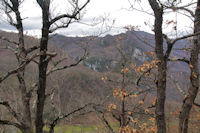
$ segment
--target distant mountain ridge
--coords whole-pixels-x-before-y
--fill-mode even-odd
[[[91,60],[106,60],[112,64],[113,64],[111,60],[116,59],[118,59],[120,55],[119,54],[116,48],[116,46],[120,46],[127,55],[128,56],[129,56],[134,60],[139,63],[144,63],[145,60],[149,60],[145,53],[148,51],[154,51],[155,42],[154,39],[154,35],[143,31],[127,31],[126,33],[122,33],[117,35],[107,35],[103,37],[90,36],[86,37],[68,37],[61,35],[57,34],[51,37],[51,38],[49,42],[55,45],[55,46],[64,50],[68,53],[71,58],[75,59],[80,56],[81,56],[82,53],[80,52],[82,47],[86,47],[90,52],[90,56]],[[179,49],[189,47],[190,42],[186,39],[177,42],[174,47]],[[178,50],[173,50],[171,56],[172,57],[184,57],[188,58],[188,56],[186,52]],[[181,67],[177,70],[181,70],[185,69],[186,65],[182,63],[176,67]],[[165,50],[167,46],[165,42]],[[106,62],[104,63],[99,63],[102,64],[107,64]],[[102,68],[98,68],[101,69],[102,71]]]
[[[86,47],[90,52],[90,56],[83,63],[83,65],[89,68],[98,72],[106,72],[110,67],[110,70],[117,69],[117,64],[116,60],[120,60],[120,55],[115,46],[120,46],[124,53],[137,65],[143,64],[146,61],[151,60],[151,58],[145,54],[148,51],[154,51],[155,43],[154,39],[154,35],[143,31],[127,31],[126,33],[122,33],[117,35],[107,35],[103,37],[90,36],[86,37],[68,37],[61,35],[57,34],[51,37],[49,42],[53,44],[67,52],[72,59],[76,60],[81,54],[81,47]],[[177,89],[177,86],[173,84],[180,79],[179,84],[184,88],[182,89],[186,91],[189,80],[189,69],[188,65],[182,62],[168,62],[169,71],[169,81],[171,81],[167,83],[167,98],[180,101],[183,97]],[[188,58],[189,60],[189,55],[186,51],[182,51],[178,49],[186,48],[190,47],[190,41],[186,39],[177,41],[173,48],[175,48],[172,52],[170,57],[175,58]],[[165,51],[167,47],[166,42],[164,42]],[[179,74],[182,73],[182,75]]]
[[[62,35],[56,34],[50,37],[49,44],[49,48],[52,52],[53,49],[62,55],[67,56],[68,60],[64,62],[69,64],[76,61],[82,56],[84,51],[83,48],[87,48],[90,54],[88,58],[80,65],[75,69],[69,69],[54,75],[55,77],[59,77],[60,80],[58,85],[60,89],[60,98],[66,100],[65,96],[73,98],[76,93],[81,94],[88,95],[88,99],[100,96],[99,100],[108,92],[112,91],[101,81],[101,77],[108,71],[118,70],[119,72],[118,63],[120,60],[120,55],[116,48],[120,46],[124,53],[137,65],[143,64],[144,61],[151,60],[151,58],[145,54],[148,51],[154,51],[154,35],[141,31],[128,31],[128,32],[115,35],[107,35],[103,37],[90,36],[86,37],[67,37]],[[1,58],[0,61],[1,74],[5,71],[15,67],[14,61],[15,62],[14,54],[4,49],[0,51],[0,55],[6,58]],[[181,94],[178,92],[175,86],[172,86],[172,82],[169,82],[167,90],[167,97],[170,99],[180,101],[182,98]],[[187,65],[180,63],[169,63],[171,74],[175,74],[183,71],[183,72],[187,70]],[[38,45],[40,40],[30,37],[26,36],[25,38],[27,47],[29,47],[32,45]],[[0,35],[5,36],[12,40],[17,40],[17,36],[15,33],[11,33],[0,31]],[[174,46],[178,48],[184,47],[190,43],[186,40],[176,42],[178,43]],[[187,56],[185,52],[176,52],[176,51],[172,53],[172,56]],[[187,75],[181,78],[181,85],[187,86],[188,82],[186,79]],[[8,43],[0,40],[0,45],[2,46]],[[32,67],[37,70],[37,66],[31,66],[28,70],[32,71]],[[68,107],[68,105],[63,105],[63,107]],[[116,74],[112,73],[111,76]],[[53,84],[54,82],[48,82]]]

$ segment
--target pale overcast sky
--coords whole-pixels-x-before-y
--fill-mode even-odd
[[[131,8],[128,0],[92,0],[84,11],[85,12],[83,17],[82,22],[89,24],[93,22],[94,18],[98,19],[98,16],[101,20],[101,17],[108,16],[109,20],[107,22],[108,26],[112,24],[113,20],[115,20],[113,27],[109,33],[112,34],[116,34],[124,31],[122,27],[129,25],[139,26],[141,30],[151,32],[151,29],[154,19],[152,16],[133,10],[134,11],[127,10]],[[23,19],[24,17],[23,23],[25,28],[25,32],[30,35],[40,36],[41,20],[41,11],[36,2],[36,0],[25,0],[21,8],[21,12]],[[96,27],[87,26],[83,24],[72,24],[69,28],[57,31],[59,33],[66,35],[74,36],[85,35],[94,35],[99,33],[102,29],[101,24]],[[53,14],[58,14],[67,10],[69,7],[65,1],[67,0],[54,0],[55,3],[53,4],[52,9]],[[187,18],[182,15],[177,16],[178,20],[178,29],[185,30],[189,27],[192,26],[192,22]],[[0,29],[7,30],[15,30],[10,26],[8,25],[6,21],[5,17],[1,12]],[[144,9],[150,13],[152,12],[147,1],[148,0],[142,0],[141,4]],[[165,21],[175,19],[177,15],[168,15],[165,17]],[[166,32],[170,32],[170,27],[165,27]],[[137,4],[134,5],[138,9],[141,7]],[[150,23],[147,25],[145,25],[144,22]],[[182,0],[186,2],[188,0]],[[85,0],[80,0],[83,1]],[[104,29],[105,31],[105,26]]]

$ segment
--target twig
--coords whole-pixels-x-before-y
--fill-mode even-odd
[[[195,106],[200,107],[200,104],[194,103],[193,103]]]
[[[0,83],[6,79],[13,74],[17,73],[18,71],[19,70],[23,68],[27,65],[35,58],[39,56],[44,55],[44,54],[48,56],[53,57],[57,55],[56,53],[44,52],[40,52],[42,53],[38,53],[30,57],[31,58],[25,59],[25,60],[20,66],[15,69],[8,72],[1,77],[0,78]]]
[[[14,109],[11,108],[10,104],[7,101],[0,101],[0,105],[2,105],[5,106],[12,115],[13,117],[21,123],[23,121],[19,115],[14,111]],[[6,121],[4,121],[6,125]],[[9,122],[7,121],[8,123],[7,124],[9,124]],[[10,123],[10,124],[12,124]],[[3,123],[3,122],[2,122]],[[14,123],[13,124],[14,124]]]
[[[48,70],[46,74],[47,74],[47,76],[56,71],[58,71],[70,68],[77,66],[79,63],[86,59],[86,58],[88,54],[88,53],[85,49],[85,53],[84,54],[76,63],[69,65],[58,67],[56,67],[56,66],[49,70]]]
[[[69,15],[71,14],[63,14],[56,17],[50,21],[50,25],[54,24],[55,22],[61,19],[66,18],[71,18],[77,20],[78,20],[77,16],[80,12],[80,11],[84,9],[90,1],[91,0],[87,0],[85,4],[80,8],[77,9],[76,7],[75,10],[73,13],[74,14]]]
[[[59,121],[68,117],[73,114],[78,112],[88,107],[89,106],[93,105],[94,104],[90,103],[85,105],[84,106],[72,111],[72,112],[69,113],[61,116],[59,116],[55,119],[53,121],[50,125],[50,129],[49,133],[54,133],[54,128]]]
[[[0,120],[0,125],[9,125],[14,126],[20,129],[23,129],[21,125],[17,123],[6,120]]]
[[[185,58],[168,58],[168,61],[179,61],[189,64],[189,60]]]
[[[0,35],[0,39],[8,42],[16,45],[19,45],[19,43],[14,41],[12,41],[9,39],[5,37],[1,36]]]

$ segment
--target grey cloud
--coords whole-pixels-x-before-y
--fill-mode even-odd
[[[102,21],[102,17],[98,17],[94,19],[93,17],[86,17],[84,18],[80,21],[86,24],[76,23],[71,24],[68,28],[64,29],[57,30],[56,33],[62,34],[66,36],[80,36],[93,35],[97,35],[101,32],[106,30],[106,27],[100,27],[103,25],[99,24],[94,26],[95,25],[91,26],[96,22],[93,21],[100,22]],[[27,32],[28,35],[34,35],[32,36],[38,35],[38,36],[40,35],[40,31],[42,26],[42,21],[40,16],[36,17],[33,17],[24,19],[23,21],[25,33]],[[15,28],[11,26],[7,23],[4,22],[0,22],[0,29],[7,30],[16,30]],[[114,34],[120,29],[115,29],[105,33]],[[106,23],[111,23],[108,19],[108,22],[106,19]]]
[[[15,30],[15,28],[8,23],[1,21],[0,22],[0,29],[5,30]]]
[[[41,22],[41,17],[35,17],[31,18],[27,18],[23,20],[24,30],[37,30],[41,28],[41,24],[42,20]],[[7,30],[17,30],[7,22],[6,22],[2,20],[0,22],[0,29]]]
[[[36,30],[41,29],[42,25],[42,22],[41,17],[37,16],[39,17],[26,18],[28,19],[23,20],[24,28],[26,30]]]

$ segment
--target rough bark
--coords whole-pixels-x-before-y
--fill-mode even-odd
[[[33,133],[32,122],[31,118],[30,103],[30,98],[27,94],[27,90],[25,80],[24,81],[25,77],[24,76],[25,68],[23,68],[18,70],[17,75],[19,83],[19,88],[21,92],[21,100],[23,105],[22,107],[23,121],[24,133]],[[19,42],[19,48],[18,55],[19,53],[18,60],[20,66],[24,61],[24,58],[26,58],[26,52],[24,48],[23,30],[22,22],[20,17],[16,17],[18,18],[17,20],[19,27],[16,28],[18,28]],[[19,12],[16,12],[17,16],[20,16]]]
[[[121,102],[121,117],[120,126],[123,130],[127,125],[126,124],[126,113],[125,115],[126,111],[126,108],[125,110],[126,105],[125,100],[125,96],[123,96],[123,100]],[[122,73],[122,81],[121,85],[122,87],[122,91],[126,90],[125,89],[125,73]],[[125,68],[125,63],[122,63],[123,69]],[[122,130],[121,133],[124,133]]]
[[[149,0],[149,3],[154,12],[155,18],[154,26],[155,38],[155,50],[158,61],[159,59],[158,68],[157,79],[156,83],[157,87],[157,91],[156,108],[156,112],[155,110],[156,117],[157,133],[166,133],[165,113],[165,107],[166,89],[166,85],[167,67],[167,60],[164,55],[163,46],[163,34],[162,30],[163,18],[163,7],[155,0]]]
[[[190,78],[190,86],[188,90],[187,95],[184,100],[183,102],[182,109],[179,116],[179,132],[182,133],[187,133],[188,131],[188,126],[190,111],[195,100],[196,96],[198,92],[199,86],[199,76],[198,59],[199,50],[200,46],[199,47],[200,39],[200,35],[196,36],[195,36],[193,40],[193,46],[191,51],[190,60],[190,71],[191,69]],[[195,14],[194,29],[194,33],[196,33],[200,31],[200,0],[198,0]]]
[[[30,97],[26,94],[28,94],[27,91],[24,74],[25,70],[25,68],[22,68],[17,70],[17,76],[19,84],[19,89],[21,92],[21,100],[23,105],[21,111],[22,117],[22,121],[20,121],[21,124],[23,128],[23,133],[33,133],[32,121],[31,118],[30,103]],[[10,1],[12,5],[12,10],[15,14],[16,18],[16,24],[15,26],[18,31],[18,37],[19,41],[18,46],[18,52],[16,58],[17,56],[18,64],[19,66],[24,63],[24,59],[26,58],[26,51],[24,45],[24,41],[23,26],[21,16],[19,10],[19,1],[11,0]]]
[[[36,0],[42,11],[42,18],[43,22],[42,31],[42,37],[40,41],[40,46],[35,46],[31,48],[27,49],[25,48],[24,43],[23,25],[22,20],[19,9],[20,5],[23,1],[17,0],[1,0],[5,6],[5,13],[10,21],[10,24],[15,27],[18,31],[18,36],[19,42],[12,42],[6,39],[8,42],[13,43],[17,45],[18,50],[16,55],[18,63],[18,67],[11,71],[0,77],[0,82],[1,82],[11,75],[16,73],[19,83],[19,87],[21,94],[22,107],[20,111],[22,115],[18,115],[18,113],[14,111],[11,107],[4,102],[4,106],[7,106],[13,116],[17,120],[17,124],[10,121],[4,120],[0,120],[0,124],[7,125],[11,125],[16,127],[20,129],[24,133],[33,133],[33,127],[31,117],[30,102],[31,94],[33,90],[32,89],[28,90],[26,86],[25,77],[24,75],[25,71],[25,66],[33,60],[34,58],[39,56],[39,73],[37,95],[37,107],[36,112],[35,125],[36,133],[42,133],[44,125],[43,120],[44,105],[46,96],[45,92],[46,88],[46,79],[49,74],[56,71],[66,69],[78,65],[81,61],[85,59],[85,55],[76,63],[69,66],[65,66],[56,68],[47,72],[48,63],[52,58],[56,56],[56,53],[50,53],[46,50],[48,50],[48,42],[50,30],[51,25],[53,25],[58,20],[68,18],[69,20],[64,25],[58,26],[54,29],[67,28],[71,22],[72,19],[79,20],[79,15],[81,10],[85,8],[85,7],[91,0],[87,0],[84,5],[82,5],[79,9],[77,1],[73,1],[73,6],[74,10],[71,15],[69,14],[63,14],[54,18],[53,20],[50,20],[49,14],[50,0]],[[40,47],[40,53],[32,56],[29,60],[27,55],[32,52]],[[11,10],[15,14],[16,18],[14,19],[11,14]]]
[[[37,93],[37,104],[36,119],[35,123],[36,127],[36,133],[42,133],[43,131],[43,125],[44,127],[43,118],[44,105],[45,99],[46,81],[47,74],[46,76],[48,63],[47,57],[45,53],[48,49],[49,29],[50,25],[49,22],[49,8],[50,2],[49,0],[45,1],[41,1],[37,0],[40,1],[37,3],[41,6],[42,12],[42,18],[43,22],[42,33],[42,37],[40,43],[40,52],[43,52],[44,54],[40,56],[39,69],[39,75],[38,80],[39,78],[39,83]]]
[[[37,94],[37,103],[36,118],[35,122],[36,128],[36,133],[42,133],[44,125],[43,120],[44,105],[46,96],[45,94],[46,88],[46,79],[49,74],[55,71],[69,68],[71,66],[67,66],[47,72],[48,63],[50,58],[45,54],[47,52],[48,48],[48,42],[50,30],[50,28],[55,22],[60,20],[64,18],[66,18],[70,19],[67,23],[61,26],[57,26],[56,29],[63,28],[67,28],[71,22],[72,19],[78,20],[77,16],[80,12],[90,1],[91,0],[87,0],[83,6],[79,8],[78,6],[80,5],[76,4],[75,3],[74,11],[71,15],[67,14],[63,14],[54,18],[55,19],[50,20],[49,14],[50,15],[49,9],[50,7],[50,1],[52,0],[37,0],[37,2],[40,7],[42,11],[42,19],[43,23],[42,32],[42,37],[40,43],[40,52],[42,52],[44,54],[40,56],[39,67],[39,78]],[[74,64],[73,66],[77,65],[78,64]]]

